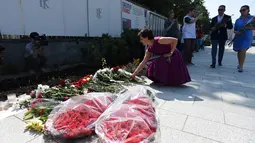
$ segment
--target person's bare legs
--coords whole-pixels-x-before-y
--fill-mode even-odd
[[[238,51],[237,53],[238,63],[238,67],[236,68],[240,69],[240,52],[242,51]]]
[[[239,67],[238,65],[239,70],[237,71],[242,72],[243,72],[243,67],[246,56],[246,53],[247,49],[243,49],[239,51],[238,52],[237,56],[238,54],[238,59]]]

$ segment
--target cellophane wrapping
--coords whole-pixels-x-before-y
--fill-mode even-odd
[[[153,104],[152,92],[148,90],[145,86],[134,86],[136,87],[131,87],[124,93],[120,94],[111,106],[102,114],[98,120],[95,125],[95,130],[97,135],[101,138],[102,142],[107,143],[144,143],[159,142],[160,137],[160,133],[159,124],[154,103]]]
[[[46,134],[48,134],[54,137],[64,138],[67,139],[78,138],[86,136],[91,136],[94,131],[94,124],[95,122],[99,117],[108,107],[114,100],[116,96],[110,93],[97,93],[94,92],[79,96],[77,96],[73,97],[66,101],[55,107],[50,114],[48,119],[45,125],[45,130]]]

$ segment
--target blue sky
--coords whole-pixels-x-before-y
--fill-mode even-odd
[[[217,10],[219,5],[226,5],[226,14],[231,15],[233,14],[232,19],[234,23],[235,21],[240,15],[239,11],[241,6],[244,5],[249,5],[251,10],[251,15],[254,15],[252,9],[255,9],[255,0],[203,0],[205,1],[205,5],[209,12],[211,18],[217,15],[218,14]]]

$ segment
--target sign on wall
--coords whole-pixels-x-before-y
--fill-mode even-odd
[[[124,29],[130,29],[131,27],[131,20],[129,19],[122,18],[122,22],[123,26],[122,24],[123,28]]]
[[[109,22],[108,7],[107,3],[109,2],[106,0],[105,1],[99,0],[89,0],[88,5],[89,3],[88,11],[89,9],[89,35],[93,37],[96,36],[101,36],[103,32],[104,33],[108,33],[109,31],[108,32]]]
[[[131,11],[132,5],[129,3],[123,1],[122,4],[122,12],[129,14],[131,13]]]
[[[120,9],[121,11],[121,5],[120,0],[88,0],[88,6],[89,14],[88,12],[89,22],[89,36],[93,36],[91,37],[98,36],[102,36],[102,34],[108,34],[115,37],[120,36],[121,30],[121,14]]]
[[[124,24],[128,18],[129,21],[130,19],[131,24],[131,28],[134,29],[141,29],[145,28],[145,9],[135,5],[125,0],[122,0],[122,19]]]
[[[49,0],[39,0],[40,2],[40,7],[44,8],[45,9],[51,8],[49,6]]]

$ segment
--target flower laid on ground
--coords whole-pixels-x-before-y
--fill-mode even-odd
[[[44,123],[44,119],[49,115],[51,111],[55,106],[59,104],[60,103],[51,99],[34,99],[36,100],[32,100],[27,108],[28,110],[24,115],[24,120],[29,120],[34,118],[43,117],[41,118]]]
[[[61,101],[65,101],[67,99],[65,98],[70,98],[70,97],[79,95],[83,93],[83,91],[74,87],[70,86],[71,87],[61,87],[57,88],[53,87],[47,90],[47,91],[43,93],[43,97],[46,98],[48,98]]]
[[[89,91],[100,92],[111,92],[115,93],[120,91],[123,90],[123,86],[131,85],[133,83],[142,83],[146,82],[142,79],[138,77],[134,78],[136,79],[131,79],[130,76],[132,74],[120,68],[120,66],[118,66],[110,69],[109,68],[105,68],[97,71],[91,80],[86,84],[83,87],[88,89]]]
[[[36,94],[36,91],[34,90],[30,92],[30,94],[31,98],[35,98]]]
[[[146,82],[142,79],[138,77],[133,78],[135,79],[130,78],[131,75],[132,74],[122,69],[117,69],[119,70],[112,71],[112,76],[114,80],[127,82],[130,83],[144,83]]]
[[[133,63],[130,63],[126,65],[121,67],[121,69],[126,70],[126,71],[131,73],[135,71],[137,67],[140,63],[140,59],[138,58],[139,59],[135,59],[134,58]],[[144,68],[143,70],[142,68],[142,72],[141,70],[138,75],[141,76],[145,76],[146,74],[146,68]]]
[[[87,84],[83,86],[86,90],[87,88],[87,92],[106,92],[117,93],[123,89],[123,86],[121,84],[117,83],[111,83],[103,82],[99,80],[97,81],[93,80],[87,83]]]
[[[44,92],[51,87],[47,86],[49,85],[45,85],[39,84],[37,89],[41,91],[42,92]]]
[[[64,101],[70,98],[70,97],[79,95],[84,93],[85,90],[84,90],[83,86],[89,82],[92,78],[92,75],[88,75],[86,76],[81,78],[77,81],[75,81],[73,82],[67,79],[68,80],[62,80],[57,86],[44,90],[44,92],[42,94],[43,97],[47,98],[51,98],[57,100]]]
[[[114,100],[114,96],[112,94],[108,93],[89,93],[82,96],[78,96],[70,99],[62,104],[58,106],[54,109],[45,125],[46,131],[50,134],[54,136],[65,138],[77,138],[83,136],[87,136],[92,134],[94,130],[94,124],[98,118],[108,107],[113,101]]]
[[[60,81],[56,86],[50,87],[47,85],[38,85],[37,89],[30,92],[31,99],[25,101],[19,104],[21,107],[29,109],[24,115],[24,120],[29,121],[35,119],[42,121],[43,126],[51,114],[54,114],[55,117],[59,116],[56,122],[54,122],[55,129],[68,132],[64,135],[68,138],[72,138],[75,133],[84,135],[85,134],[89,135],[93,129],[88,126],[94,123],[97,119],[109,105],[109,104],[113,102],[113,99],[108,99],[103,98],[104,102],[110,100],[111,102],[104,104],[100,104],[102,100],[99,100],[100,102],[94,99],[88,100],[85,102],[78,104],[75,109],[66,109],[65,112],[58,113],[53,111],[54,108],[59,106],[63,103],[68,102],[74,98],[86,93],[95,92],[101,92],[118,93],[124,89],[124,87],[131,85],[134,83],[144,84],[144,80],[138,77],[134,79],[129,78],[131,74],[125,70],[121,66],[117,66],[112,68],[106,68],[99,70],[93,75],[87,75],[83,77],[76,81],[72,81],[68,79]],[[29,129],[38,130],[36,125],[34,129],[34,124],[30,124]],[[82,127],[86,126],[87,128],[78,133],[80,131],[76,131]],[[79,119],[79,123],[77,123],[76,119]],[[135,62],[138,64],[139,60]],[[65,127],[61,127],[64,125],[65,123]],[[71,128],[72,132],[69,131]]]
[[[106,142],[117,142],[134,143],[138,143],[146,141],[150,137],[156,132],[157,127],[157,123],[155,119],[155,112],[150,112],[154,110],[152,110],[139,108],[139,107],[132,106],[125,104],[124,104],[117,110],[113,111],[110,115],[100,121],[99,122],[97,126],[99,128],[98,130],[99,134],[104,134],[100,137]]]
[[[96,123],[96,132],[103,141],[104,142],[115,142],[132,143],[149,142],[156,139],[154,137],[158,128],[158,124],[156,118],[156,112],[154,107],[153,102],[149,96],[145,95],[141,92],[133,90],[134,91],[127,91],[130,93],[125,94],[121,97],[124,100],[119,100],[117,99],[119,103],[114,105],[114,102],[110,109],[105,112]],[[120,102],[123,101],[123,103]]]
[[[27,122],[29,123],[26,125],[26,129],[31,130],[38,131],[39,132],[43,132],[44,130],[43,120],[42,122],[39,118],[35,118],[33,119]]]
[[[92,75],[88,75],[82,78],[76,82],[72,82],[72,86],[73,84],[76,88],[80,88],[84,85],[90,81],[93,76]]]
[[[53,125],[56,130],[56,131],[63,132],[65,133],[64,138],[68,138],[79,137],[85,135],[91,135],[92,133],[92,129],[88,128],[86,128],[89,124],[91,122],[95,122],[96,120],[100,115],[100,113],[98,112],[92,112],[84,106],[81,104],[76,107],[78,108],[71,110],[73,109],[68,110],[65,112],[58,115],[55,120],[53,124]]]
[[[107,137],[103,140],[106,142],[116,142],[133,143],[137,143],[144,142],[149,136],[153,134],[153,131],[151,131],[147,124],[143,121],[138,118],[133,117],[128,119],[118,120],[118,118],[111,117],[103,121],[106,124],[102,125],[102,127],[105,132],[105,137]]]
[[[137,66],[140,64],[140,59],[138,58],[139,59],[134,59],[133,62],[134,65]]]

